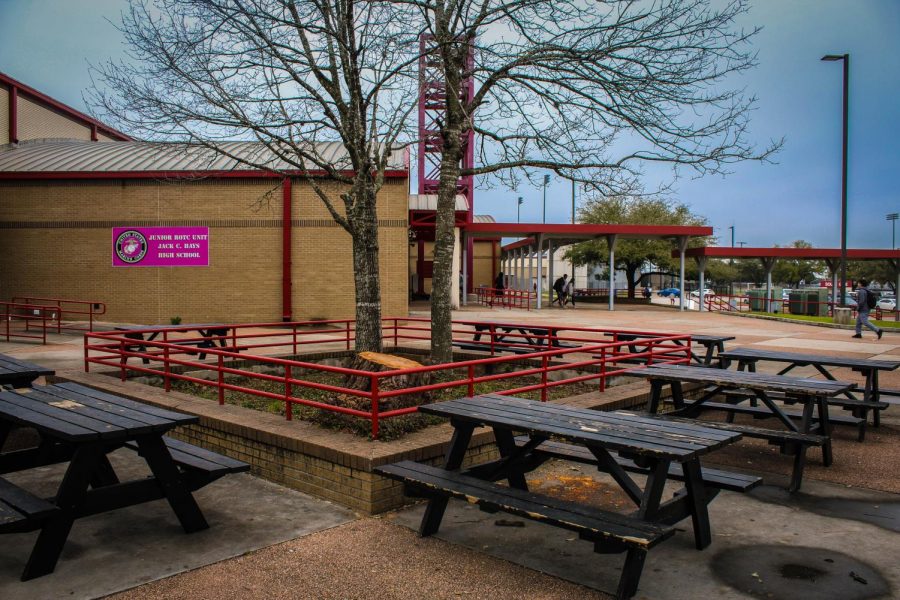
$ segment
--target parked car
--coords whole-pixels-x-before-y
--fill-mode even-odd
[[[667,297],[672,296],[676,297],[680,297],[680,289],[672,287],[673,288],[664,288],[657,292],[658,296]]]
[[[892,311],[896,310],[897,304],[895,298],[882,298],[878,300],[876,306],[877,308],[884,311]]]
[[[858,304],[855,298],[849,294],[846,294],[844,300],[844,305],[851,308],[857,308]]]
[[[716,295],[713,289],[705,288],[704,291],[704,297],[709,297],[714,296]],[[694,297],[699,298],[700,292],[699,290],[695,290],[690,293],[690,295]]]

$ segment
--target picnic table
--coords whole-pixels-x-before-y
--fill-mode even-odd
[[[209,323],[205,324],[186,324],[178,325],[176,331],[186,330],[195,331],[200,334],[200,339],[186,340],[171,340],[165,337],[168,343],[195,346],[199,349],[210,348],[215,348],[217,341],[220,348],[227,348],[232,351],[238,352],[241,350],[237,346],[228,344],[230,332],[233,328],[227,325],[216,323]],[[162,333],[168,329],[164,326],[126,326],[115,326],[114,330],[124,332],[124,337],[134,340],[138,343],[126,347],[127,352],[136,348],[143,353],[147,353],[147,345],[140,342],[152,342]],[[143,364],[149,364],[149,357],[141,356]],[[122,364],[127,363],[128,356],[123,354],[121,360]],[[201,351],[198,359],[203,360],[207,355]]]
[[[487,351],[502,351],[520,354],[535,352],[539,351],[543,348],[576,348],[576,345],[560,341],[557,337],[559,331],[564,328],[555,327],[551,325],[542,325],[538,326],[483,322],[471,324],[474,329],[473,337],[471,343],[459,342],[453,344],[463,349]],[[490,338],[486,341],[480,340],[483,334]]]
[[[42,499],[0,477],[0,533],[39,530],[39,534],[22,575],[23,581],[51,573],[54,569],[75,519],[159,499],[166,498],[186,533],[207,529],[208,524],[192,495],[193,491],[226,474],[247,470],[248,464],[165,437],[165,433],[179,426],[197,423],[198,417],[154,407],[73,383],[63,383],[0,393],[0,448],[9,431],[19,426],[37,429],[42,441],[39,447],[0,454],[0,475],[67,461],[68,466],[53,499]],[[134,449],[146,462],[153,476],[131,481],[121,482],[107,457],[108,453],[123,447]]]
[[[731,423],[724,424],[725,428],[740,431],[750,437],[759,437],[781,445],[783,453],[795,455],[794,470],[789,490],[796,491],[800,487],[807,445],[822,445],[823,465],[830,466],[833,461],[831,430],[827,400],[843,393],[854,386],[851,382],[805,379],[761,373],[676,365],[661,365],[629,370],[623,374],[648,379],[652,385],[648,409],[652,415],[659,412],[663,385],[670,384],[675,412],[665,415],[695,417],[703,410],[719,410],[729,412],[729,421],[733,414],[750,414],[757,418],[775,418],[783,424],[788,431],[775,431]],[[733,404],[711,401],[728,390],[748,390],[764,407],[744,407]],[[800,415],[786,413],[771,397],[773,391],[792,402],[804,405]],[[699,384],[706,387],[699,398],[688,402],[684,397],[682,383]]]
[[[748,370],[755,373],[757,363],[761,361],[787,363],[786,367],[778,373],[783,375],[797,367],[811,366],[828,380],[836,380],[825,367],[835,367],[848,368],[863,375],[865,379],[862,400],[849,390],[843,393],[847,400],[837,398],[829,399],[829,403],[841,406],[863,419],[859,440],[863,438],[869,410],[873,411],[873,422],[876,427],[880,425],[880,411],[886,409],[888,404],[881,401],[881,390],[879,384],[879,371],[895,371],[900,365],[900,360],[870,359],[818,355],[751,348],[738,348],[720,354],[731,360],[738,360],[738,370]]]
[[[701,469],[699,457],[737,441],[742,434],[705,428],[698,424],[674,424],[633,414],[600,412],[496,395],[485,395],[420,406],[420,412],[449,418],[455,430],[442,469],[408,461],[377,468],[376,472],[404,482],[409,492],[430,498],[419,531],[423,537],[437,532],[450,497],[462,498],[489,510],[500,510],[578,532],[582,538],[595,543],[595,551],[602,553],[628,551],[618,590],[618,598],[627,598],[635,593],[647,549],[673,534],[670,526],[689,516],[693,523],[696,548],[701,549],[712,543],[707,504],[719,491],[707,483],[706,471]],[[586,457],[602,471],[609,473],[637,508],[631,515],[621,515],[528,492],[525,474],[549,458],[561,456],[578,460]],[[492,427],[501,459],[459,471],[476,426]],[[670,501],[662,501],[663,489],[668,478],[683,480],[684,486]],[[648,475],[643,487],[633,480],[627,471],[636,471]],[[506,478],[509,488],[491,483]],[[750,478],[744,487],[753,487],[759,478]],[[525,434],[517,443],[514,432]]]
[[[39,377],[53,375],[55,371],[30,362],[14,358],[0,353],[0,386],[6,385],[14,388],[27,387],[31,385],[33,381]]]
[[[691,359],[700,364],[706,366],[712,366],[717,359],[721,367],[725,368],[729,365],[723,361],[722,356],[725,350],[723,345],[727,341],[734,340],[735,336],[710,335],[702,334],[690,334],[691,344],[699,344],[705,348],[705,353],[701,355],[691,350]],[[663,337],[663,334],[653,333],[609,332],[604,335],[612,336],[618,341],[634,341],[642,339]],[[682,339],[672,340],[674,344],[681,346],[686,345]],[[628,347],[632,353],[638,353],[636,344]]]

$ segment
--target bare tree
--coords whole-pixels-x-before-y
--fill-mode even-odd
[[[440,169],[432,298],[432,358],[444,362],[452,357],[450,322],[454,205],[459,176],[492,176],[512,187],[521,179],[539,175],[526,169],[549,169],[563,177],[588,183],[603,193],[613,195],[631,192],[644,164],[663,163],[691,168],[697,174],[724,173],[730,163],[747,159],[764,160],[780,147],[778,141],[759,151],[747,140],[748,116],[755,99],[722,84],[724,79],[755,64],[748,44],[755,31],[738,31],[734,21],[748,10],[744,0],[729,0],[716,10],[708,0],[393,0],[396,5],[416,7],[430,37],[430,57],[442,67],[446,90],[440,127],[443,153]],[[461,169],[465,135],[471,130],[476,133],[476,165]],[[465,83],[468,77],[475,78],[475,94],[466,94]]]
[[[144,139],[176,141],[233,159],[249,167],[304,177],[335,220],[351,236],[356,296],[356,349],[381,350],[381,294],[379,285],[377,199],[387,169],[410,140],[407,129],[416,91],[412,71],[416,56],[415,33],[405,33],[404,7],[347,0],[132,0],[120,27],[129,48],[131,60],[94,67],[97,82],[89,97],[90,103],[119,125]],[[260,145],[256,152],[223,142],[249,138]]]

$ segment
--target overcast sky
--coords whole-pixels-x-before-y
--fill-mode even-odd
[[[708,218],[724,246],[730,244],[730,224],[736,226],[736,240],[751,246],[768,246],[803,239],[821,247],[839,247],[841,132],[841,64],[820,62],[822,55],[850,53],[849,247],[891,247],[891,223],[885,220],[886,213],[900,211],[900,149],[900,0],[752,0],[752,9],[741,25],[765,27],[753,43],[759,54],[759,67],[741,77],[738,83],[760,99],[752,120],[752,135],[762,147],[771,139],[784,137],[787,143],[774,164],[735,164],[732,175],[677,180],[672,196]],[[125,0],[0,0],[0,39],[5,41],[0,57],[0,71],[86,113],[81,93],[90,83],[87,64],[123,56],[122,38],[107,19],[117,22]],[[476,211],[507,222],[516,220],[516,198],[523,195],[522,221],[540,222],[542,190],[524,187],[518,191],[489,190],[476,193]],[[571,192],[567,181],[554,181],[548,189],[548,222],[570,222]],[[655,171],[647,174],[647,188],[670,179],[670,173]]]

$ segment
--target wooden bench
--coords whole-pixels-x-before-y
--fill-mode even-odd
[[[537,349],[515,346],[510,346],[502,344],[496,344],[494,347],[494,352],[508,352],[516,354],[528,354],[541,351]],[[453,346],[457,347],[463,350],[470,350],[490,353],[492,349],[488,342],[481,343],[461,342],[454,342]]]
[[[827,400],[829,405],[838,406],[854,412],[853,416],[843,415],[829,415],[829,422],[834,425],[857,427],[857,441],[864,442],[869,410],[880,410],[887,407],[887,403],[881,402],[871,402],[854,398],[834,397]],[[756,409],[756,397],[752,392],[745,390],[725,390],[724,395],[728,406],[735,407],[734,402],[741,402],[745,400],[750,400],[752,410],[742,411],[738,408],[729,408],[734,412],[742,412],[754,415],[754,418],[765,418],[768,411]],[[794,404],[795,400],[782,393],[773,392],[769,394],[770,399],[782,401],[786,404]],[[800,419],[801,415],[790,412],[784,412],[787,416],[793,419]],[[707,403],[713,406],[717,403]]]
[[[171,455],[173,460],[185,476],[188,487],[194,491],[228,474],[244,472],[250,470],[250,464],[164,435],[163,440]],[[136,442],[129,442],[125,446],[136,451],[138,450]]]
[[[701,476],[704,484],[707,488],[740,492],[746,492],[754,488],[762,483],[762,478],[757,476],[730,472],[706,467],[701,467]],[[599,466],[596,458],[587,448],[570,444],[548,440],[536,448],[534,452],[554,458]],[[614,456],[616,461],[625,471],[647,474],[649,470],[636,464],[633,460],[619,456]],[[669,478],[679,481],[685,481],[682,466],[677,463],[672,463],[669,469]],[[528,441],[528,436],[516,436],[516,445],[522,448]]]
[[[626,559],[619,582],[616,597],[623,600],[631,597],[636,593],[647,550],[675,534],[672,527],[648,522],[587,506],[500,485],[456,472],[409,461],[404,461],[376,468],[375,472],[389,478],[403,482],[408,495],[413,496],[454,498],[461,499],[490,511],[501,511],[576,532],[583,539],[593,542],[597,552],[626,551]]]
[[[55,505],[28,492],[5,479],[0,476],[0,533],[14,533],[32,531],[40,528],[43,522],[54,513],[59,510]]]

